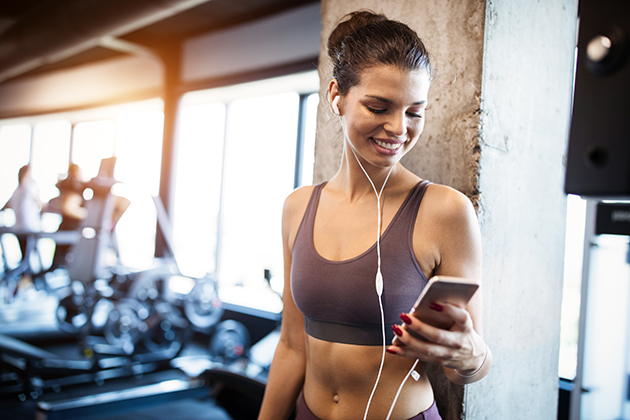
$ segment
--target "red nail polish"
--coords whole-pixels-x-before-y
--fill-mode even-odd
[[[406,324],[411,324],[412,322],[411,318],[407,315],[407,314],[404,313],[400,314],[400,316],[401,320]]]
[[[397,336],[402,336],[403,334],[402,330],[401,329],[398,325],[392,325],[392,328],[394,332]]]
[[[443,306],[434,302],[431,302],[429,305],[429,307],[433,310],[440,312],[443,310]]]
[[[385,350],[389,353],[394,354],[398,354],[395,350],[388,348]]]

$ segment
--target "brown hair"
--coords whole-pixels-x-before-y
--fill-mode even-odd
[[[395,66],[403,70],[425,70],[431,78],[432,68],[428,52],[416,32],[403,23],[389,19],[381,14],[376,14],[370,11],[356,11],[345,16],[343,21],[334,29],[328,39],[328,54],[333,62],[333,76],[337,81],[340,95],[345,95],[350,88],[360,83],[360,75],[363,70],[378,65],[388,65]]]

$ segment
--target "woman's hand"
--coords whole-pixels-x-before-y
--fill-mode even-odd
[[[448,330],[437,328],[423,322],[410,314],[402,313],[401,318],[404,324],[392,326],[396,335],[392,346],[388,347],[388,352],[402,356],[439,364],[443,366],[450,380],[456,383],[468,383],[481,379],[487,371],[489,351],[482,337],[475,331],[471,315],[467,310],[447,303],[431,303],[431,309],[442,313],[454,321],[453,326]]]

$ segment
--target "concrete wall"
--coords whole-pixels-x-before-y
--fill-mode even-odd
[[[560,0],[540,2],[511,0],[507,1],[489,1],[486,6],[486,15],[482,93],[482,124],[479,190],[481,199],[479,215],[484,243],[485,317],[486,336],[496,355],[496,362],[489,379],[467,388],[466,403],[467,418],[521,418],[556,419],[558,388],[558,363],[566,207],[566,198],[563,192],[564,166],[569,119],[576,32],[577,0]]]
[[[315,172],[315,182],[332,177],[338,166],[341,149],[340,127],[329,111],[325,94],[331,75],[331,64],[326,55],[326,38],[342,16],[356,9],[371,9],[407,23],[417,31],[434,57],[439,72],[430,92],[425,131],[414,151],[405,158],[404,164],[423,178],[453,186],[469,196],[478,209],[484,248],[484,332],[495,358],[493,370],[483,381],[467,386],[464,391],[431,373],[444,420],[459,419],[556,419],[558,392],[558,358],[566,202],[562,189],[572,81],[572,70],[576,28],[577,0],[534,1],[426,0],[421,1],[323,0],[320,69],[322,96],[318,119]]]

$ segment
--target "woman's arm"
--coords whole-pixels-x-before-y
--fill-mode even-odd
[[[405,345],[391,347],[397,354],[422,360],[441,364],[447,377],[456,384],[465,384],[477,381],[485,376],[489,370],[492,362],[492,354],[482,337],[482,288],[479,288],[465,309],[441,301],[432,308],[451,317],[456,324],[448,331],[438,329],[422,322],[412,316],[401,317],[409,322],[403,323],[402,334],[398,339]],[[481,237],[475,212],[470,201],[462,194],[448,187],[436,185],[428,189],[420,228],[429,232],[421,237],[434,243],[435,267],[432,274],[470,278],[480,282],[481,274]],[[407,330],[411,330],[425,338],[430,342],[425,342],[412,336]]]
[[[306,365],[304,327],[303,317],[297,308],[292,297],[290,282],[293,240],[303,214],[305,205],[303,201],[305,189],[294,192],[286,201],[283,213],[282,229],[284,257],[284,276],[283,309],[280,339],[272,363],[258,420],[270,420],[287,419],[294,409],[303,384]]]

